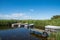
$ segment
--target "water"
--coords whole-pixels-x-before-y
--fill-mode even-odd
[[[0,40],[41,40],[35,37],[30,34],[30,30],[29,29],[21,28],[16,28],[14,29],[10,29],[4,30],[0,30]]]

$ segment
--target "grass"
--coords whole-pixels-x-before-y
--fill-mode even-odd
[[[56,35],[56,40],[60,40],[60,33],[59,31]]]
[[[29,23],[29,24],[33,23],[35,27],[36,28],[41,29],[45,29],[46,24],[47,25],[51,25],[60,26],[60,19],[56,19],[52,20],[0,20],[0,27],[3,26],[7,26],[7,27],[12,25],[10,24],[17,23]]]
[[[53,32],[52,32],[49,37],[48,40],[60,40],[60,32],[55,32],[57,33]]]

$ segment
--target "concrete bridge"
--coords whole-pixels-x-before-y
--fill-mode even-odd
[[[34,28],[34,24],[22,23],[24,24],[20,23],[16,23],[12,24],[12,27],[19,27],[22,28],[20,27],[27,28]]]

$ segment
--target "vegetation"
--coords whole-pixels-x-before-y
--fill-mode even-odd
[[[33,23],[34,24],[36,28],[43,29],[44,29],[44,26],[49,25],[53,25],[60,26],[60,16],[59,15],[57,16],[53,16],[51,20],[0,20],[0,28],[3,28],[1,27],[5,28],[6,25],[7,28],[12,26],[10,25],[13,23],[19,23],[17,22],[22,23],[30,23],[28,24]]]
[[[50,19],[52,20],[0,20],[0,29],[4,29],[7,28],[7,29],[11,28],[11,24],[14,23],[30,23],[28,24],[32,23],[36,26],[34,27],[41,29],[45,29],[45,27],[43,26],[50,25],[60,26],[60,16],[58,15],[54,16]],[[60,32],[57,34],[52,34],[52,32],[49,38],[51,38],[48,40],[56,40],[54,39],[59,40],[60,40]]]
[[[52,19],[60,19],[60,15],[56,15],[51,18]]]
[[[51,33],[48,39],[51,40],[60,40],[60,32],[58,30],[55,34],[54,32],[52,33]]]

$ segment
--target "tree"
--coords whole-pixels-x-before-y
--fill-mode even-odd
[[[60,15],[56,15],[51,18],[52,19],[60,19]]]

